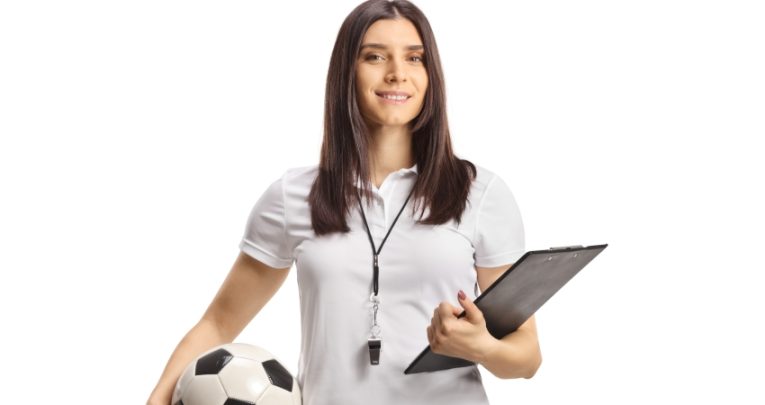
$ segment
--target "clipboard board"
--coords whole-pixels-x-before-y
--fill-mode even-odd
[[[552,247],[546,250],[528,251],[510,267],[473,302],[483,312],[487,327],[491,335],[498,339],[516,330],[527,320],[565,284],[609,245],[606,244],[586,246],[579,245],[560,247]],[[433,353],[428,345],[412,362],[403,373],[408,374],[436,371],[475,365],[473,361]],[[465,317],[464,310],[457,318]]]

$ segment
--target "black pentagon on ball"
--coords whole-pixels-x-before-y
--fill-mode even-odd
[[[224,403],[224,405],[256,405],[251,402],[238,400],[236,399],[228,398]]]
[[[179,400],[173,405],[184,405],[182,401],[183,400]]]
[[[229,363],[234,356],[229,352],[223,349],[218,349],[198,359],[195,370],[195,375],[206,375],[211,374],[216,375]]]
[[[274,359],[261,363],[268,376],[272,384],[281,388],[289,392],[292,392],[293,379],[291,374],[279,362]]]

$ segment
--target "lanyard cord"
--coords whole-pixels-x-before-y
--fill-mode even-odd
[[[378,295],[378,277],[379,272],[378,261],[378,256],[381,251],[383,246],[394,226],[397,220],[403,211],[409,200],[415,188],[413,187],[389,229],[386,235],[381,243],[380,248],[376,250],[370,230],[366,220],[361,202],[361,196],[357,193],[359,197],[359,204],[363,220],[371,246],[373,255],[373,280],[374,296]]]

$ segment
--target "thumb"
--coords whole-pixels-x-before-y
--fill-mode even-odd
[[[480,320],[483,316],[481,311],[475,304],[472,300],[467,297],[464,291],[460,290],[458,294],[458,300],[461,306],[465,309],[466,313],[466,318],[471,322]]]

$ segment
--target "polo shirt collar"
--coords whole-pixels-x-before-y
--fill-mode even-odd
[[[398,171],[399,172],[411,172],[416,174],[418,173],[417,168],[417,164],[415,163],[412,167],[408,168],[403,168]]]
[[[408,168],[403,168],[391,173],[391,175],[398,174],[402,174],[411,173],[418,174],[417,162],[414,165]],[[361,180],[359,179],[356,183],[356,187],[361,188]]]

